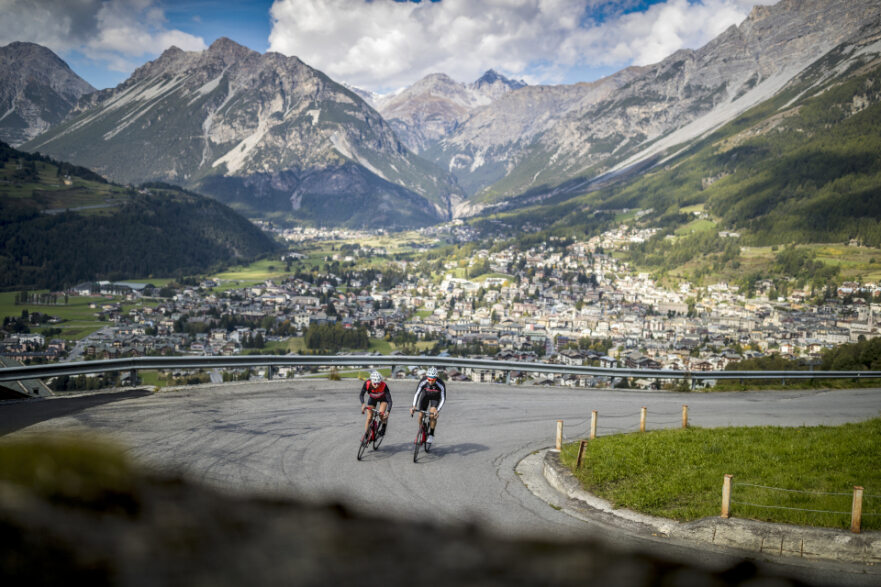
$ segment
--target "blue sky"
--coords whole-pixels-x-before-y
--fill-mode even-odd
[[[405,1],[401,0],[0,0],[0,46],[13,41],[32,41],[51,48],[71,66],[73,70],[97,88],[111,87],[126,80],[135,68],[155,58],[172,44],[188,51],[201,51],[222,35],[261,53],[270,50],[296,56],[339,81],[379,92],[395,91],[431,73],[443,72],[460,81],[471,82],[491,67],[507,76],[533,83],[570,83],[590,81],[629,66],[655,63],[680,48],[698,48],[732,25],[740,24],[755,4],[773,4],[776,0],[457,0]]]

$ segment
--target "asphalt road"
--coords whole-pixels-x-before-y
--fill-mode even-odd
[[[407,414],[416,382],[391,381],[394,404],[387,436],[379,451],[369,450],[361,463],[355,459],[363,422],[357,397],[360,382],[297,379],[255,383],[211,385],[154,393],[133,391],[0,404],[0,434],[10,438],[56,430],[87,429],[105,434],[123,444],[138,461],[161,470],[180,472],[189,478],[231,491],[270,493],[321,501],[341,500],[354,507],[375,513],[455,524],[476,524],[503,537],[528,536],[557,539],[598,535],[625,548],[647,549],[712,567],[729,564],[733,556],[719,550],[696,553],[687,546],[618,535],[611,529],[570,517],[535,496],[514,471],[518,462],[534,450],[553,445],[557,419],[564,421],[564,438],[573,439],[586,436],[592,410],[598,410],[598,435],[637,430],[641,406],[648,409],[648,429],[679,427],[683,403],[689,405],[689,423],[700,427],[775,425],[831,425],[865,420],[881,414],[881,390],[842,390],[819,392],[684,393],[586,390],[451,383],[432,452],[412,463],[412,442],[418,423]],[[799,577],[818,584],[878,584],[879,574],[866,579],[858,568],[796,564],[792,571]]]

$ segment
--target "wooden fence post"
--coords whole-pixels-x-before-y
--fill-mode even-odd
[[[864,487],[858,486],[854,486],[853,494],[851,532],[854,533],[861,533],[862,500]]]
[[[640,432],[645,432],[646,422],[646,414],[647,410],[646,406],[641,408],[640,423]]]
[[[576,469],[580,469],[582,465],[584,453],[587,445],[589,441],[581,440],[580,443],[576,463]]]
[[[591,416],[590,433],[589,438],[592,440],[596,438],[597,422],[598,413],[597,410],[593,410]]]
[[[688,406],[683,404],[682,409],[682,425],[681,425],[683,429],[686,429],[688,425]]]
[[[560,451],[562,448],[563,424],[563,420],[557,420],[556,438],[555,447],[556,445],[556,450]]]
[[[723,482],[722,500],[721,517],[724,518],[729,518],[730,514],[731,483],[733,475],[729,474],[725,474]]]

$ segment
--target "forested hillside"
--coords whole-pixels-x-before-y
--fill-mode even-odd
[[[142,186],[138,189],[110,184],[89,170],[18,151],[0,143],[0,289],[43,288],[55,289],[87,280],[136,278],[198,272],[272,251],[276,246],[272,240],[244,218],[218,202],[168,185],[156,184]]]
[[[551,235],[587,238],[622,222],[638,227],[659,229],[653,238],[630,249],[629,259],[642,268],[698,281],[707,274],[751,288],[756,279],[783,278],[791,285],[808,284],[820,289],[839,280],[839,266],[825,265],[816,258],[817,243],[849,244],[876,249],[881,246],[881,60],[874,58],[842,71],[833,52],[777,95],[640,176],[616,178],[593,190],[571,198],[565,189],[537,205],[501,212],[472,222],[486,237],[510,239],[522,231],[532,233],[514,240],[540,241]],[[767,249],[762,264],[746,254],[747,249]]]

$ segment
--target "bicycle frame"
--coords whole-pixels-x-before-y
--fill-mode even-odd
[[[368,445],[372,442],[374,450],[378,450],[384,436],[379,435],[379,428],[382,422],[382,415],[379,410],[368,406],[367,409],[371,411],[371,420],[361,440],[357,455],[358,461],[362,460],[363,455]]]
[[[430,431],[430,415],[429,411],[418,410],[414,411],[421,414],[416,438],[414,441],[414,453],[413,458],[414,462],[417,462],[420,447],[424,447],[425,452],[430,452],[430,445],[427,441]]]

